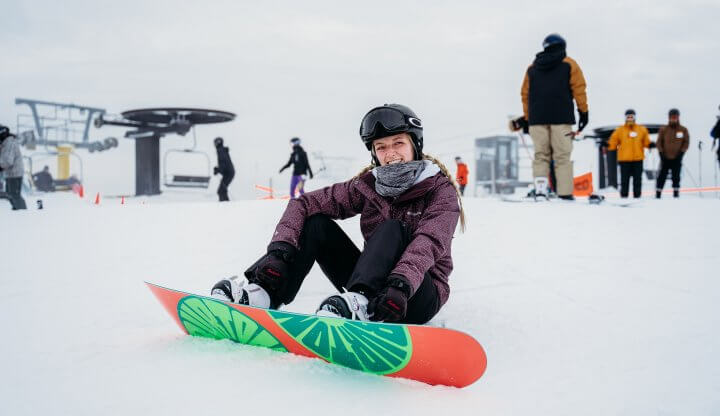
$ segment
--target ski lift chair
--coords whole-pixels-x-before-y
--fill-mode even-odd
[[[196,150],[196,141],[195,130],[193,127],[193,144],[192,148],[186,149],[170,149],[165,152],[163,159],[163,172],[164,184],[166,187],[183,188],[199,188],[208,189],[211,177],[211,163],[210,158],[206,152],[198,150]],[[176,174],[168,175],[168,157],[171,153],[190,154],[196,154],[203,157],[206,163],[206,175],[188,175],[184,174],[180,175]]]

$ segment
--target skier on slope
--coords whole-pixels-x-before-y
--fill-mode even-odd
[[[214,145],[216,149],[217,153],[218,166],[214,167],[214,175],[221,174],[221,180],[217,192],[220,202],[229,201],[228,188],[234,177],[235,173],[235,169],[229,154],[229,147],[224,146],[224,142],[221,137],[217,137],[214,141]]]
[[[309,173],[309,178],[312,179],[313,175],[306,153],[300,144],[301,140],[295,137],[290,140],[293,150],[288,161],[278,172],[281,173],[292,164],[293,166],[293,173],[290,186],[290,196],[293,200],[296,196],[296,190],[299,190],[300,195],[304,194],[305,175]]]
[[[556,190],[559,198],[573,201],[573,166],[570,158],[573,146],[573,136],[583,130],[588,123],[589,118],[585,79],[582,71],[576,62],[566,54],[566,42],[560,35],[550,34],[543,41],[543,51],[537,54],[533,63],[526,71],[521,90],[524,117],[515,121],[518,127],[528,131],[533,141],[535,149],[533,164],[533,172],[535,187],[534,196],[546,196],[547,180],[551,161],[553,161],[557,180]],[[572,132],[572,126],[575,122],[573,110],[573,99],[577,106],[579,118],[577,132]]]
[[[14,134],[10,133],[8,127],[0,125],[0,168],[5,178],[5,193],[11,204],[13,210],[20,210],[27,209],[25,201],[21,195],[22,187],[22,180],[24,173],[24,164],[19,142]]]
[[[713,148],[717,148],[717,157],[719,165],[720,163],[720,147],[717,143],[720,138],[720,113],[719,113],[716,118],[717,118],[716,124],[715,124],[710,133],[710,134],[713,139]],[[720,107],[719,105],[719,109],[720,111]]]
[[[422,324],[434,317],[449,297],[448,276],[452,270],[451,243],[459,218],[464,228],[464,218],[459,193],[448,170],[434,158],[423,154],[423,128],[420,120],[412,110],[403,105],[387,104],[370,110],[361,121],[360,136],[370,153],[372,164],[348,181],[308,193],[290,201],[275,231],[265,254],[245,272],[246,281],[242,285],[234,279],[220,281],[212,289],[213,296],[223,300],[260,307],[276,308],[293,301],[304,279],[316,261],[339,293],[329,296],[320,303],[316,314],[364,320]],[[334,220],[349,218],[361,214],[360,225],[365,242],[363,250],[359,250]]]
[[[468,182],[468,173],[469,175],[467,164],[462,160],[460,156],[456,156],[455,159],[457,169],[456,170],[456,180],[459,187],[460,192],[461,196],[464,196],[464,191]]]
[[[608,150],[613,151],[617,150],[617,158],[621,171],[621,181],[620,194],[621,198],[627,198],[629,194],[630,179],[633,178],[633,194],[634,198],[640,198],[642,193],[642,181],[644,153],[644,148],[650,148],[655,146],[649,139],[649,133],[646,127],[636,123],[636,113],[632,108],[625,111],[625,124],[619,127],[613,132],[608,141]]]

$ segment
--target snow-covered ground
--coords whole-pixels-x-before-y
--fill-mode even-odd
[[[67,193],[43,196],[45,209],[20,212],[0,211],[0,312],[3,334],[0,344],[0,415],[192,414],[301,415],[335,414],[556,415],[708,415],[720,413],[720,315],[717,303],[720,293],[718,241],[720,200],[711,195],[644,201],[635,207],[591,206],[584,203],[513,204],[491,199],[465,199],[468,232],[456,235],[453,247],[455,270],[451,276],[452,298],[432,323],[466,331],[485,345],[489,369],[479,381],[465,389],[434,387],[414,382],[367,375],[314,360],[231,343],[184,336],[144,285],[144,280],[203,295],[221,277],[239,273],[262,253],[286,201],[242,201],[217,204],[211,194],[201,194],[196,202],[184,201],[170,193],[154,198],[103,199],[98,207]],[[312,271],[291,310],[310,312],[331,288],[317,268]],[[341,224],[359,245],[357,218]],[[26,198],[32,208],[38,196]]]

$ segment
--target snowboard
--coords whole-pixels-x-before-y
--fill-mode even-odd
[[[590,205],[603,205],[621,207],[630,207],[637,206],[640,202],[632,200],[617,200],[613,199],[609,200],[604,198],[600,200],[591,200],[584,198],[578,198],[574,201],[564,201],[557,198],[545,199],[547,198],[538,198],[536,199],[531,197],[517,196],[501,196],[500,200],[504,202],[519,203],[536,203],[540,204],[544,203],[563,204],[573,205],[574,204],[582,204],[586,203]]]
[[[410,379],[433,385],[444,385],[462,388],[474,383],[482,376],[486,368],[486,355],[482,346],[472,337],[462,332],[445,328],[417,325],[366,322],[258,308],[225,302],[209,297],[182,292],[145,282],[151,291],[182,330],[189,335],[217,339],[225,339],[244,344],[269,348],[276,351],[285,352],[321,359],[326,362],[377,375]]]

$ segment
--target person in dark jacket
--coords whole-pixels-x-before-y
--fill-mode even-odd
[[[661,158],[661,166],[656,183],[656,198],[661,198],[663,188],[669,172],[672,173],[673,197],[678,198],[679,196],[682,162],[683,157],[689,146],[690,137],[687,128],[681,125],[679,121],[680,111],[674,108],[669,111],[668,116],[669,120],[668,125],[661,127],[658,133],[657,140],[657,149]]]
[[[717,120],[715,125],[712,129],[710,133],[710,134],[713,139],[713,148],[717,148],[717,157],[719,165],[720,163],[720,146],[718,146],[718,141],[720,138],[720,113],[716,116]],[[719,105],[719,109],[720,111],[720,107]]]
[[[301,140],[295,137],[290,140],[293,150],[288,161],[278,172],[281,173],[292,164],[293,166],[293,172],[290,185],[290,197],[294,199],[298,190],[300,195],[304,195],[304,186],[306,179],[306,174],[309,174],[309,178],[312,179],[313,175],[306,153],[300,144]]]
[[[55,192],[55,187],[52,176],[49,171],[49,167],[46,165],[43,170],[32,175],[33,182],[37,190],[44,192]]]
[[[9,129],[5,126],[0,125],[0,168],[5,178],[5,193],[6,197],[10,202],[13,210],[19,210],[26,209],[26,204],[21,194],[22,188],[22,180],[24,173],[24,165],[19,143],[15,135],[10,133]]]
[[[557,179],[556,190],[559,198],[573,200],[573,166],[570,158],[573,146],[573,137],[583,130],[588,123],[589,117],[586,90],[586,82],[582,71],[576,62],[566,55],[566,41],[556,33],[545,37],[543,44],[544,50],[537,54],[533,64],[529,66],[525,74],[521,90],[524,118],[517,121],[519,127],[524,129],[529,126],[528,130],[534,144],[535,150],[533,165],[533,173],[536,185],[535,194],[544,196],[551,162],[553,161]],[[579,118],[577,131],[573,133],[572,126],[575,122],[573,99],[577,107]]]
[[[220,136],[213,141],[217,152],[218,165],[214,169],[214,175],[221,174],[221,180],[217,192],[220,201],[229,201],[228,192],[228,187],[234,178],[235,172],[234,166],[231,160],[228,147],[223,146],[223,140]]]
[[[451,173],[437,159],[423,154],[423,132],[421,120],[408,107],[396,104],[387,104],[370,110],[361,121],[360,135],[371,156],[372,164],[350,180],[308,193],[290,201],[274,232],[266,254],[245,271],[246,282],[242,284],[235,279],[222,280],[213,287],[212,295],[220,299],[260,307],[276,308],[293,300],[306,276],[316,261],[338,292],[321,301],[317,315],[365,320],[422,324],[430,320],[446,302],[450,292],[448,279],[453,267],[451,246],[458,219],[465,228],[459,191],[453,183]],[[335,221],[358,215],[365,243],[361,252]]]

